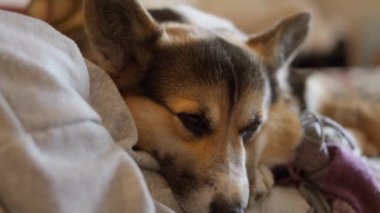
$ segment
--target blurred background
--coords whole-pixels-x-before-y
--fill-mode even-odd
[[[300,11],[310,11],[313,16],[309,38],[303,48],[300,55],[293,65],[297,67],[349,67],[353,66],[372,67],[380,65],[380,0],[320,0],[316,1],[310,0],[224,0],[140,0],[145,7],[161,7],[179,4],[187,4],[233,21],[238,28],[247,33],[257,33],[269,27],[284,17]],[[87,47],[83,29],[83,20],[81,10],[81,0],[0,0],[0,8],[14,11],[39,18],[48,22],[60,31],[75,40],[86,55]]]

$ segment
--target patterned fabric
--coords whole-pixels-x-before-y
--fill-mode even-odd
[[[310,113],[305,113],[302,117],[302,122],[305,132],[305,136],[297,152],[296,158],[294,162],[286,168],[286,175],[277,175],[277,180],[285,184],[296,184],[314,209],[315,212],[356,212],[360,213],[375,212],[380,208],[380,183],[369,166],[367,162],[360,154],[358,147],[353,139],[340,125],[328,118],[318,115]]]

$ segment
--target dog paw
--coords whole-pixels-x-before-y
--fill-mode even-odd
[[[265,197],[268,195],[274,184],[274,179],[273,174],[270,169],[266,166],[262,165],[259,165],[255,171],[255,177],[253,184],[251,184],[251,196],[254,200],[258,200],[263,197]]]

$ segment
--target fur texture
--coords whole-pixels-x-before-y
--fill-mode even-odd
[[[169,14],[164,11],[152,11],[153,17],[134,0],[85,0],[86,29],[90,40],[98,55],[98,62],[113,78],[127,103],[134,118],[138,131],[139,139],[136,148],[147,151],[159,161],[162,175],[166,178],[182,209],[186,212],[242,212],[247,206],[249,195],[255,194],[255,179],[255,171],[259,164],[270,166],[290,160],[300,136],[298,117],[287,97],[283,94],[286,89],[280,79],[286,78],[287,66],[307,34],[309,14],[303,13],[288,18],[266,32],[256,36],[246,36],[221,19],[213,16],[212,26],[206,27],[203,22],[194,21],[199,16],[191,17],[191,12],[171,10]]]

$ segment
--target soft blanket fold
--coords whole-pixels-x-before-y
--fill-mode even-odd
[[[362,213],[377,212],[380,207],[380,183],[374,174],[377,171],[370,168],[366,159],[360,155],[360,151],[354,140],[343,127],[326,117],[310,113],[305,113],[302,120],[305,131],[305,137],[298,149],[294,163],[290,164],[286,171],[278,172],[278,182],[294,184],[301,186],[307,185],[309,189],[304,188],[308,198],[314,209],[323,212],[355,212]]]
[[[43,22],[8,12],[0,11],[0,207],[7,212],[66,212],[70,213],[115,212],[155,212],[155,206],[139,169],[129,156],[113,139],[134,143],[136,139],[135,129],[131,125],[128,111],[112,106],[113,117],[105,108],[105,103],[113,101],[111,96],[106,95],[114,92],[99,80],[106,79],[105,74],[91,73],[91,85],[85,62],[74,42],[59,33]],[[122,122],[111,124],[110,120],[101,120],[100,116],[113,119],[117,115]],[[112,129],[120,128],[124,131],[111,131],[112,137],[103,124]],[[90,106],[89,101],[95,105],[95,109],[107,116],[100,115]],[[102,93],[95,92],[102,89]]]

